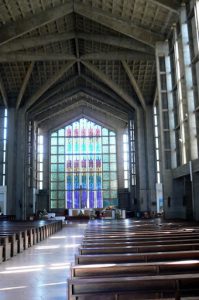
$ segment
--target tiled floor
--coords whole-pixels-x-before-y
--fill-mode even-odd
[[[64,226],[62,231],[60,231],[52,236],[9,260],[0,264],[0,299],[3,300],[62,300],[67,300],[67,279],[70,275],[70,263],[74,261],[74,256],[77,251],[77,248],[81,241],[83,233],[86,226],[86,222],[81,224],[73,224]]]

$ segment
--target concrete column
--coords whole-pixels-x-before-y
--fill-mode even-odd
[[[137,164],[136,168],[137,180],[137,193],[139,204],[138,202],[138,207],[141,211],[145,211],[149,209],[148,200],[148,196],[147,177],[147,173],[146,152],[146,142],[145,121],[145,116],[144,112],[140,107],[136,112],[136,122],[137,150]]]
[[[21,109],[17,112],[16,125],[16,151],[15,155],[16,159],[15,169],[16,179],[15,177],[16,185],[15,196],[16,214],[17,218],[24,219],[26,219],[26,213],[27,207],[26,200],[25,179],[25,157],[26,149],[25,145],[26,129],[25,125],[26,123],[25,117],[25,113],[23,109]]]
[[[16,122],[17,116],[16,109],[14,108],[9,108],[8,111],[8,121],[7,148],[7,177],[6,175],[7,181],[7,214],[16,214],[16,211],[19,210],[19,205],[17,205],[16,200],[16,165],[17,161],[16,150],[16,142],[17,144],[16,135]]]
[[[49,136],[47,131],[41,133],[43,136],[43,168],[43,189],[48,190],[49,190]]]
[[[123,139],[124,129],[118,129],[117,132],[117,161],[118,179],[118,189],[123,189],[124,187],[124,172],[123,151]]]
[[[175,133],[174,128],[175,130],[174,111],[173,98],[172,87],[171,68],[170,59],[168,55],[166,55],[165,58],[166,74],[167,84],[167,88],[168,106],[169,123],[170,131],[170,136],[171,154],[171,168],[175,168],[177,167],[176,150],[176,144]],[[167,48],[168,50],[168,45]]]
[[[193,88],[193,83],[191,65],[191,61],[189,43],[189,39],[187,23],[186,10],[185,4],[181,6],[180,16],[181,28],[183,53],[185,72],[185,84],[187,100],[188,115],[187,116],[188,120],[189,138],[188,140],[189,142],[190,161],[198,158],[198,148],[196,135],[197,135],[196,125],[195,106]]]
[[[151,106],[147,106],[146,111],[146,137],[147,149],[146,153],[147,159],[147,168],[148,188],[148,202],[149,200],[148,206],[149,210],[154,211],[156,211],[156,205],[155,207],[154,203],[156,200],[156,192],[155,185],[156,181],[155,164],[155,157],[153,131],[154,133],[153,118],[153,107]]]

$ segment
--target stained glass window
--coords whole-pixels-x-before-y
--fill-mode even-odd
[[[51,134],[51,155],[50,159],[51,181],[50,185],[51,189],[51,208],[95,208],[100,208],[109,205],[117,205],[117,175],[116,152],[116,136],[115,132],[109,130],[84,118],[80,119],[67,126],[56,131]]]

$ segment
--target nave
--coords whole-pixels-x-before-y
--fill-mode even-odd
[[[84,232],[86,224],[81,223],[79,224],[68,224],[60,231],[51,236],[21,253],[11,259],[0,264],[0,300],[9,300],[13,299],[18,300],[67,300],[67,278],[69,277],[71,261],[74,261],[74,256],[81,241],[83,232]]]

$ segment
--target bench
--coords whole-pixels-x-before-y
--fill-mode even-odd
[[[172,240],[159,240],[141,241],[134,241],[134,240],[126,242],[127,241],[115,241],[113,242],[109,240],[110,241],[105,241],[104,243],[96,241],[92,242],[88,242],[84,240],[81,245],[82,248],[90,248],[107,247],[112,247],[131,246],[137,246],[158,245],[168,245],[173,243],[174,241]],[[199,243],[199,236],[198,238],[192,239],[180,239],[176,241],[175,242],[175,243],[177,242],[181,244]]]
[[[82,278],[91,277],[89,278],[98,277],[107,277],[111,276],[112,277],[133,276],[154,275],[160,275],[182,273],[197,273],[199,269],[199,260],[190,260],[190,262],[177,261],[169,262],[160,262],[136,263],[114,264],[107,264],[79,265],[71,265],[71,278]]]
[[[82,279],[74,278],[68,280],[68,300],[72,300],[76,299],[81,300],[98,300],[102,299],[104,300],[117,299],[121,300],[144,299],[152,299],[173,297],[177,300],[184,296],[199,296],[199,274],[197,273],[195,274],[181,274],[171,275],[163,276],[165,275],[151,276],[125,277],[115,277],[93,278],[80,278]]]
[[[0,224],[0,262],[10,259],[13,256],[24,251],[24,250],[41,241],[62,228],[62,221],[50,221],[46,222],[40,221],[31,222],[23,221],[2,221]]]
[[[75,255],[75,263],[78,264],[92,264],[113,263],[146,262],[165,261],[184,260],[199,259],[199,251],[197,250],[195,251],[181,251],[161,252],[139,253],[111,254],[89,255]]]
[[[142,246],[130,246],[110,247],[106,247],[86,248],[80,247],[78,248],[79,254],[83,255],[88,254],[106,254],[113,253],[111,254],[121,253],[119,254],[126,253],[137,253],[158,252],[178,251],[182,251],[199,250],[199,243],[181,244],[179,244],[175,243],[177,244],[162,245],[158,244],[154,245]]]

